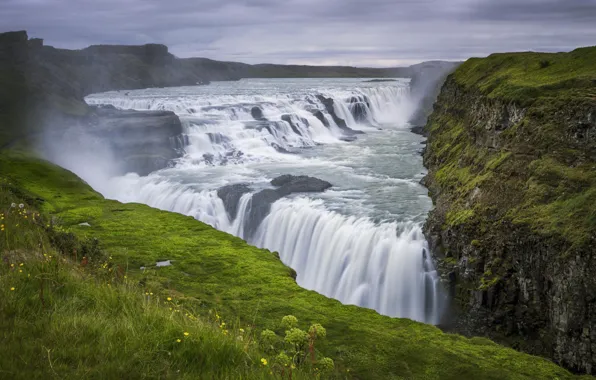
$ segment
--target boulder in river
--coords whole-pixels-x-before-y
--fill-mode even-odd
[[[314,177],[304,176],[282,175],[272,180],[271,183],[274,186],[279,187],[278,191],[284,193],[288,194],[302,192],[322,192],[332,187],[331,183]]]
[[[278,188],[274,189],[265,189],[253,195],[247,213],[244,226],[244,237],[247,238],[253,236],[262,221],[266,218],[270,211],[272,204],[283,197],[295,193],[322,192],[333,186],[329,182],[321,180],[317,178],[305,176],[282,175],[272,180],[270,183]],[[240,200],[241,195],[236,198]],[[227,196],[223,194],[219,197]]]
[[[226,211],[231,219],[233,220],[236,218],[238,206],[241,197],[246,193],[250,193],[252,190],[248,184],[243,183],[239,184],[228,185],[220,188],[217,192],[218,197],[223,201]]]
[[[256,120],[262,121],[267,120],[264,116],[261,108],[257,106],[253,106],[251,110],[251,116]]]

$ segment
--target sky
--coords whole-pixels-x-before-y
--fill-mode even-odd
[[[65,48],[82,48],[92,44],[131,44],[160,43],[168,45],[172,53],[179,57],[206,57],[214,59],[255,63],[346,65],[378,67],[407,65],[429,60],[463,60],[475,56],[485,56],[494,52],[519,51],[568,51],[580,46],[596,45],[596,0],[200,0],[0,0],[0,31],[27,30],[30,37],[44,38],[47,45]]]

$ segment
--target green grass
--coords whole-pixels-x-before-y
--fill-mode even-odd
[[[172,317],[170,312],[138,291],[139,286],[163,298],[166,294],[202,321],[208,321],[214,309],[226,320],[237,321],[238,326],[250,326],[256,334],[267,328],[281,333],[278,321],[285,315],[294,315],[304,324],[320,323],[327,328],[327,340],[317,347],[321,354],[336,362],[336,376],[369,379],[566,379],[574,377],[565,370],[544,359],[523,354],[482,339],[471,339],[443,333],[437,328],[408,320],[384,317],[371,310],[345,305],[299,287],[292,277],[292,270],[281,263],[276,254],[250,246],[240,239],[216,230],[190,217],[161,211],[140,204],[124,204],[104,199],[73,174],[46,162],[22,153],[0,152],[0,172],[10,186],[11,192],[61,227],[60,234],[72,233],[79,242],[99,241],[101,251],[112,257],[113,268],[122,268],[127,274],[127,281],[110,285],[81,273],[76,267],[61,263],[49,264],[41,256],[26,264],[33,277],[46,272],[48,266],[55,265],[51,307],[45,310],[39,302],[39,281],[32,281],[4,267],[1,279],[3,338],[0,347],[3,372],[50,378],[106,378],[123,374],[145,378],[164,378],[259,377],[263,372],[253,359],[261,354],[251,350],[250,359],[233,343],[212,332],[207,322],[194,325],[184,318]],[[185,329],[191,332],[192,343],[182,347],[175,341]],[[155,261],[165,259],[173,260],[172,267],[154,268]],[[87,221],[92,227],[78,226]],[[142,272],[139,266],[146,266],[149,270]]]
[[[596,98],[596,92],[593,81],[596,77],[596,47],[578,48],[570,53],[533,53],[535,52],[493,54],[486,58],[473,58],[468,60],[457,69],[454,76],[457,82],[465,87],[478,89],[489,97],[515,101],[525,104],[530,103],[540,97],[582,96]]]
[[[448,205],[444,212],[446,224],[476,223],[480,220],[495,222],[505,220],[530,226],[535,232],[548,236],[556,236],[567,241],[569,249],[589,246],[596,228],[596,173],[593,152],[596,147],[590,139],[581,137],[581,128],[589,128],[588,116],[596,106],[596,47],[577,49],[568,53],[517,53],[495,54],[483,59],[476,58],[466,61],[447,80],[448,89],[459,88],[457,101],[449,92],[442,95],[427,128],[430,132],[429,147],[424,161],[432,169],[429,181],[431,190],[448,200]],[[517,123],[500,132],[486,129],[488,124],[500,121],[502,109],[513,107],[522,115]],[[477,218],[462,218],[471,215],[472,208]]]
[[[37,200],[26,196],[11,180],[0,178],[0,251],[2,258],[0,271],[0,378],[21,379],[69,378],[76,379],[166,378],[257,379],[280,377],[282,370],[289,374],[290,367],[282,367],[275,357],[283,347],[273,352],[264,350],[256,331],[249,326],[229,321],[226,325],[216,311],[199,318],[192,304],[186,305],[183,298],[164,291],[157,293],[146,284],[141,283],[97,246],[97,241],[80,240],[30,205]],[[306,362],[292,371],[292,378],[309,379],[321,377],[319,373]],[[335,378],[340,374],[331,372],[326,377]],[[262,359],[269,361],[263,366]]]

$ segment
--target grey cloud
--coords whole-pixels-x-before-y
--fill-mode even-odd
[[[569,50],[578,46],[594,44],[596,33],[596,0],[324,0],[165,0],[0,0],[0,24],[4,30],[28,29],[31,35],[45,38],[48,44],[61,47],[77,48],[100,43],[136,44],[154,42],[167,44],[173,53],[181,57],[204,56],[215,59],[238,60],[253,63],[345,64],[375,66],[412,63],[432,59],[464,59],[471,56],[480,56],[500,51],[538,50],[553,51]]]
[[[527,0],[523,1],[507,0],[502,0],[498,2],[491,0],[483,0],[472,11],[468,16],[473,19],[478,18],[489,20],[501,21],[505,20],[528,21],[536,21],[546,23],[575,23],[582,22],[596,23],[596,0]],[[545,23],[544,27],[550,26]]]

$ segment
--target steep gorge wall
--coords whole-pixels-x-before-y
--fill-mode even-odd
[[[171,58],[165,46],[151,45],[126,47],[116,46],[98,46],[79,51],[61,50],[43,46],[43,41],[36,39],[29,40],[26,32],[0,33],[0,149],[19,144],[28,148],[41,149],[43,154],[62,155],[74,144],[78,136],[90,141],[92,146],[100,144],[112,153],[114,159],[120,163],[121,174],[131,171],[143,174],[165,167],[182,153],[173,139],[182,134],[182,126],[177,116],[172,112],[148,111],[140,112],[91,107],[86,104],[83,98],[87,93],[124,88],[139,88],[162,83],[166,85],[189,84],[198,79],[179,72],[178,77],[169,77]],[[140,80],[144,75],[147,81]]]
[[[446,327],[468,335],[485,335],[523,351],[548,357],[577,372],[596,373],[596,217],[596,63],[596,48],[584,48],[570,53],[548,54],[527,53],[494,55],[484,59],[470,59],[448,77],[425,129],[430,139],[423,159],[430,172],[424,180],[436,205],[424,227],[441,272],[450,289],[453,300],[451,319],[445,321]]]

